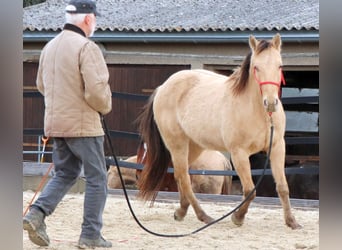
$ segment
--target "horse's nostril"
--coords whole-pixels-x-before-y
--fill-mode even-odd
[[[278,105],[279,99],[278,101],[278,97],[275,101],[275,105]]]
[[[276,112],[276,105],[275,104],[271,104],[266,106],[266,111],[269,112]]]
[[[268,102],[267,99],[264,99],[264,106],[268,106]]]

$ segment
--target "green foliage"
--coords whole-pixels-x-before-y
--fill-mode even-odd
[[[44,2],[46,2],[46,0],[23,0],[23,7],[25,7],[37,4]]]

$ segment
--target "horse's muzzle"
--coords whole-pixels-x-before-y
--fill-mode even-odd
[[[275,99],[273,100],[275,101],[270,102],[266,99],[264,99],[264,106],[267,112],[276,112],[277,110],[278,102],[279,102],[277,98]]]

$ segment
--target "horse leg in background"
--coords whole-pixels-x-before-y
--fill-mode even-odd
[[[276,184],[276,188],[283,208],[286,225],[294,229],[302,228],[297,222],[291,211],[291,207],[289,197],[289,190],[288,185],[285,174],[284,168],[285,162],[284,163],[285,156],[284,143],[281,142],[272,147],[272,153],[270,157],[272,173]]]
[[[235,167],[235,169],[240,179],[243,191],[243,199],[248,196],[253,189],[254,185],[251,174],[251,170],[248,155],[244,152],[240,150],[233,153],[232,154],[232,160]],[[242,225],[244,221],[245,215],[248,211],[248,209],[249,205],[256,195],[256,194],[255,190],[252,195],[249,198],[238,210],[234,212],[231,218],[234,224],[241,226]]]
[[[174,169],[174,176],[177,183],[180,196],[180,207],[175,211],[174,216],[175,220],[181,221],[185,216],[187,212],[190,203],[193,208],[196,214],[197,218],[205,223],[209,223],[214,220],[205,213],[199,204],[197,199],[192,189],[192,187],[189,173],[188,172],[188,161],[187,154],[184,154],[185,150],[178,150],[179,153],[171,152]]]
[[[228,195],[232,194],[232,176],[224,176],[221,192],[220,194],[223,194]],[[226,170],[230,170],[232,169],[228,169]]]
[[[221,194],[225,194],[227,195],[232,194],[232,187],[233,177],[231,176],[222,176],[224,177],[223,182],[221,193]],[[232,166],[231,165],[229,160],[225,158],[223,164],[225,172],[226,171],[233,170]]]

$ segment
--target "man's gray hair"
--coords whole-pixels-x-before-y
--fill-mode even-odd
[[[83,22],[84,19],[87,14],[83,13],[76,13],[74,14],[68,13],[65,14],[66,21],[67,23],[74,24],[74,25]]]

